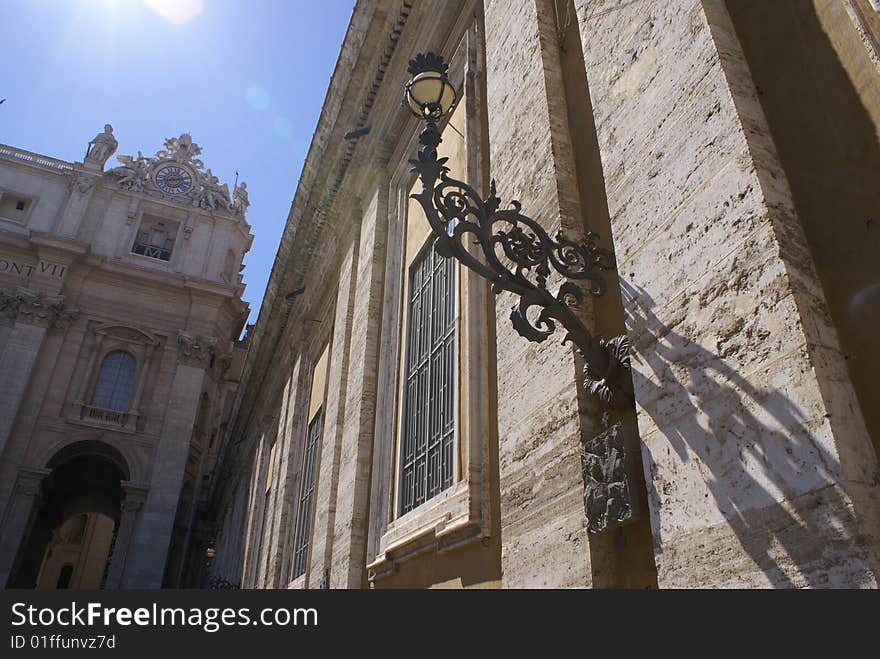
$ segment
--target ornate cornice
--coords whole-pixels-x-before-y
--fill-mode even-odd
[[[205,369],[209,367],[213,356],[217,340],[211,337],[191,336],[184,333],[179,333],[177,338],[178,352],[178,363],[182,365]]]

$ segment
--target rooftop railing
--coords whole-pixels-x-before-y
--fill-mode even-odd
[[[0,158],[19,161],[57,171],[66,172],[73,171],[74,167],[71,163],[27,151],[3,144],[0,144]]]

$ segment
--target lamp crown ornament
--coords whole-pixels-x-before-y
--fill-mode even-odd
[[[538,222],[523,213],[521,204],[514,199],[508,208],[503,208],[493,179],[488,197],[484,200],[471,186],[450,176],[446,158],[438,157],[437,148],[442,140],[437,122],[448,113],[455,101],[455,90],[446,78],[447,65],[438,54],[417,54],[410,62],[409,71],[414,77],[406,84],[405,102],[426,124],[419,137],[420,147],[417,158],[409,160],[422,183],[421,192],[411,195],[422,207],[434,234],[434,250],[441,256],[453,258],[491,282],[493,293],[507,291],[519,296],[509,315],[513,326],[522,337],[540,343],[554,333],[558,322],[567,330],[563,342],[571,341],[584,359],[584,388],[609,408],[618,409],[631,407],[633,399],[628,337],[621,335],[607,340],[595,338],[573,310],[587,294],[597,298],[605,293],[606,285],[600,271],[614,270],[613,253],[596,245],[598,236],[590,231],[577,241],[559,231],[553,239]],[[566,278],[555,293],[546,288],[553,270]],[[586,291],[572,280],[580,280],[587,284]],[[479,246],[479,256],[472,247]]]
[[[409,65],[407,71],[414,76],[429,71],[436,72],[442,74],[446,74],[448,70],[448,64],[444,62],[442,57],[434,53],[429,52],[427,53],[419,53],[413,59],[409,60]]]

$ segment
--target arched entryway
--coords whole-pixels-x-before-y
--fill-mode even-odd
[[[42,482],[40,496],[32,512],[28,531],[21,543],[8,586],[14,588],[69,589],[95,589],[104,587],[119,525],[123,493],[122,484],[130,479],[128,465],[120,453],[108,445],[97,441],[87,441],[71,444],[60,451],[45,465],[52,471]]]

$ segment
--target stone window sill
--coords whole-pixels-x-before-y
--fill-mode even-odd
[[[478,511],[471,510],[471,490],[466,481],[460,481],[451,487],[413,510],[392,521],[380,541],[380,552],[374,561],[367,566],[371,582],[396,571],[396,564],[428,552],[443,552],[480,539],[483,535]]]
[[[306,572],[295,579],[289,582],[286,589],[306,589]]]

